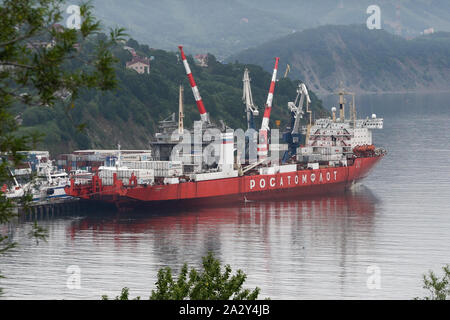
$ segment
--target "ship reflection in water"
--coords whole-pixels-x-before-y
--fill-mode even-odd
[[[121,239],[120,234],[128,234],[161,233],[165,238],[173,234],[178,237],[180,233],[188,235],[206,230],[213,230],[220,233],[221,228],[228,225],[240,226],[239,231],[246,231],[260,233],[259,231],[264,230],[261,240],[266,241],[270,234],[266,232],[271,228],[275,228],[281,224],[294,228],[308,221],[318,225],[330,223],[334,226],[336,222],[345,222],[349,219],[365,226],[371,226],[376,204],[378,201],[374,194],[366,186],[360,185],[348,191],[325,196],[319,196],[298,200],[249,202],[245,204],[226,207],[215,207],[209,208],[203,207],[192,209],[187,208],[183,211],[162,211],[140,212],[136,213],[130,212],[121,213],[111,212],[90,213],[87,217],[73,222],[69,228],[71,240],[75,240],[77,236],[90,231],[93,235],[97,233],[111,233],[117,235],[118,246]],[[261,225],[264,229],[254,228]]]
[[[355,280],[350,268],[342,267],[351,262],[371,243],[377,200],[370,190],[363,186],[356,186],[353,191],[323,197],[277,202],[254,202],[239,206],[223,208],[205,208],[193,211],[154,213],[150,216],[144,213],[135,214],[98,213],[68,224],[66,234],[71,246],[78,246],[89,239],[93,242],[88,252],[78,253],[89,256],[89,260],[95,259],[96,263],[85,267],[103,273],[95,286],[112,293],[117,292],[121,286],[127,286],[146,296],[153,289],[157,270],[161,267],[169,266],[178,271],[183,263],[198,267],[202,257],[211,251],[225,264],[229,264],[235,269],[242,268],[248,275],[247,286],[261,286],[263,295],[273,298],[295,298],[302,292],[306,294],[305,286],[317,285],[311,279],[323,273],[334,286],[347,286],[346,282]],[[363,284],[365,289],[365,269],[362,268]]]

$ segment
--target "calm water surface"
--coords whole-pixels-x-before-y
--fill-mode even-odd
[[[5,277],[0,283],[5,292],[1,299],[99,299],[104,293],[115,297],[125,285],[130,288],[131,296],[147,297],[153,288],[158,269],[167,265],[178,271],[184,262],[198,268],[202,257],[212,250],[223,263],[232,265],[233,270],[242,269],[248,276],[245,287],[252,288],[259,286],[261,290],[260,298],[290,299],[409,299],[426,294],[422,288],[422,274],[431,269],[440,272],[441,267],[450,261],[450,94],[428,95],[370,95],[357,98],[359,117],[374,113],[385,119],[385,129],[373,132],[375,143],[388,149],[389,153],[367,179],[353,190],[345,194],[291,201],[251,203],[241,206],[178,212],[161,212],[157,214],[120,214],[103,212],[45,219],[39,222],[49,230],[48,241],[37,244],[27,237],[32,221],[2,227],[19,245],[16,249],[0,259],[0,269]],[[81,274],[81,289],[68,289],[68,266],[79,266]],[[374,289],[367,285],[379,270],[380,288]],[[335,97],[323,99],[329,108],[336,102]]]

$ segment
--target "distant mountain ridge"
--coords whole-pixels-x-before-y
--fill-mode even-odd
[[[371,92],[445,91],[450,91],[450,33],[442,32],[422,36],[409,40],[389,33],[383,30],[368,30],[365,25],[354,25],[352,26],[324,26],[295,33],[250,49],[245,50],[227,59],[234,62],[259,64],[269,71],[272,67],[266,62],[275,56],[279,56],[281,66],[290,65],[289,77],[303,80],[313,90],[317,93],[332,93],[342,84],[348,89],[360,93]],[[284,68],[280,67],[282,73]]]
[[[391,33],[407,37],[416,37],[425,29],[432,28],[436,31],[450,31],[450,0],[321,0],[317,1],[305,0],[233,0],[221,1],[199,0],[93,0],[96,15],[108,26],[124,26],[132,37],[155,48],[170,50],[178,44],[183,44],[190,48],[192,53],[212,53],[220,60],[244,50],[292,33],[329,24],[336,25],[365,24],[369,16],[366,9],[371,5],[378,5],[380,12],[381,28]]]

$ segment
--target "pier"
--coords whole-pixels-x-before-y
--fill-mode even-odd
[[[85,209],[85,204],[77,198],[70,199],[62,199],[47,201],[34,202],[29,204],[25,206],[18,206],[15,208],[19,221],[25,221],[42,220],[51,219],[55,217],[78,213]]]

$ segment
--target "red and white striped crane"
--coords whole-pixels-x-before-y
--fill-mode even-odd
[[[186,71],[187,76],[189,80],[197,106],[199,112],[201,117],[201,121],[204,123],[209,122],[208,116],[198,89],[188,63],[185,55],[183,50],[183,46],[178,46],[178,47],[180,51],[182,60]]]
[[[279,58],[277,56],[275,59],[275,64],[274,68],[271,82],[263,116],[261,128],[259,132],[258,155],[260,159],[266,158],[268,153],[268,137],[269,123],[272,105],[273,98],[276,79],[278,67]]]

